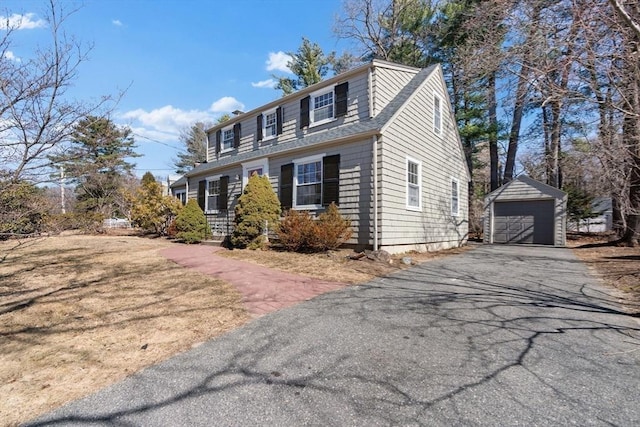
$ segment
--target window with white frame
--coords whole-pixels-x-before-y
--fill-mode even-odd
[[[331,120],[334,118],[334,92],[333,87],[327,89],[322,92],[313,93],[310,97],[310,123],[317,124]]]
[[[277,134],[277,117],[276,110],[272,110],[263,114],[263,140],[269,139],[275,137]]]
[[[175,196],[183,205],[186,204],[186,190],[181,190],[173,192]]]
[[[234,139],[234,134],[233,127],[228,127],[230,128],[224,129],[222,131],[221,150],[222,152],[229,151],[233,149]]]
[[[406,159],[406,169],[407,173],[406,177],[407,189],[407,209],[414,210],[421,210],[421,162],[408,158]]]
[[[319,157],[302,159],[294,163],[294,207],[317,207],[321,206],[322,200],[322,156]]]
[[[451,212],[452,216],[458,216],[459,212],[459,185],[458,181],[454,178],[452,178],[451,183]]]
[[[434,132],[439,135],[442,131],[442,100],[438,95],[434,94],[433,111],[434,123],[433,121],[434,128]]]
[[[220,194],[220,182],[219,177],[215,179],[207,180],[206,195],[206,211],[210,212],[218,210],[218,202]]]

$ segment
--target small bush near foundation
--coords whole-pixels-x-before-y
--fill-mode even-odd
[[[176,236],[179,239],[183,240],[187,243],[198,243],[210,236],[210,230],[204,214],[195,199],[190,199],[178,214],[175,220]]]
[[[314,237],[315,227],[314,221],[307,211],[298,211],[290,208],[281,220],[277,231],[279,242],[286,250],[298,252],[303,251],[308,251]]]
[[[338,208],[333,202],[321,216],[315,221],[307,211],[302,211],[290,210],[281,221],[278,230],[278,234],[279,240],[283,247],[289,251],[306,252],[317,252],[336,249],[350,238],[352,234],[352,230],[350,220],[343,218]]]
[[[320,215],[316,223],[315,238],[314,245],[316,250],[321,251],[336,249],[351,238],[352,234],[351,221],[342,217],[335,203],[331,203],[325,212]]]

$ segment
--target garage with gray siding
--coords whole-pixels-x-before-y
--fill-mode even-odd
[[[489,194],[485,199],[484,218],[484,242],[500,244],[534,244],[564,246],[566,242],[566,214],[567,194],[560,190],[526,176],[522,175]]]

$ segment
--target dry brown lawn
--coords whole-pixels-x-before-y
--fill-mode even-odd
[[[592,272],[604,281],[603,282],[619,291],[619,296],[624,302],[626,309],[632,312],[640,313],[640,247],[628,247],[608,245],[609,235],[568,235],[568,245],[581,260],[586,263]]]
[[[272,268],[304,276],[352,284],[364,283],[378,277],[386,275],[403,268],[407,268],[413,265],[450,255],[461,253],[470,249],[470,245],[436,252],[416,253],[408,253],[392,256],[391,263],[385,263],[368,259],[366,257],[356,260],[349,259],[349,255],[355,255],[355,251],[343,249],[326,253],[306,254],[295,253],[273,250],[243,250],[221,251],[217,255],[253,263]],[[401,258],[410,258],[412,264],[404,264]]]
[[[171,244],[165,240],[123,236],[72,236],[27,239],[19,244],[15,241],[0,242],[0,425],[14,425],[28,420],[66,402],[86,395],[135,372],[246,322],[248,318],[236,290],[223,282],[201,274],[183,269],[159,255],[158,250]]]

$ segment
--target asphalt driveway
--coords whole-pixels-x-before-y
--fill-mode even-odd
[[[222,425],[226,426],[359,425],[640,425],[640,322],[621,311],[616,301],[567,249],[513,246],[483,246],[466,253],[433,261],[390,277],[324,294],[307,302],[261,317],[244,327],[148,369],[98,393],[53,412],[32,425]]]

